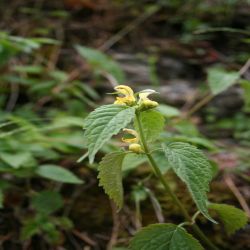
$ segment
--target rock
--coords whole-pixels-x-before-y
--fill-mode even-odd
[[[178,59],[171,57],[167,57],[165,56],[160,58],[157,64],[158,72],[158,76],[159,74],[162,79],[170,79],[184,77],[186,78],[189,74],[190,71],[194,71],[189,67],[179,59]]]
[[[238,86],[233,86],[226,91],[217,96],[209,103],[208,108],[211,107],[215,108],[214,115],[218,118],[222,117],[231,116],[233,115],[241,109],[244,104],[243,97],[243,90]]]
[[[134,83],[138,84],[150,84],[150,70],[149,65],[145,57],[143,58],[137,55],[126,53],[115,53],[111,55],[120,65],[122,69],[123,69],[126,75],[130,85]]]

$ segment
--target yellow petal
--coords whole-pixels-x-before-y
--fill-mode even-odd
[[[151,89],[148,89],[141,91],[139,94],[140,101],[148,99],[148,96],[151,94],[156,93],[156,91]]]
[[[130,134],[134,136],[134,138],[128,138],[130,139],[122,138],[123,143],[124,142],[129,143],[135,143],[139,141],[139,136],[137,132],[135,130],[131,129],[126,129],[126,128],[122,130],[128,134]]]
[[[114,104],[122,105],[126,105],[126,102],[124,102],[124,98],[118,97],[116,97],[116,102],[115,100]]]
[[[114,88],[118,93],[125,95],[123,96],[133,96],[134,94],[133,90],[128,86],[124,85],[119,85]]]
[[[135,98],[132,96],[127,96],[123,97],[116,97],[116,102],[115,100],[114,104],[118,104],[131,105],[135,103]]]

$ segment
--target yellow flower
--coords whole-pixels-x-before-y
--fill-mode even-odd
[[[156,93],[156,91],[149,89],[148,89],[141,91],[139,94],[139,102],[138,102],[141,109],[145,110],[157,107],[158,105],[158,103],[149,99],[148,96],[151,94]]]
[[[131,129],[124,128],[123,131],[129,134],[134,136],[134,138],[128,138],[130,139],[122,138],[123,143],[124,142],[129,143],[138,143],[139,141],[139,136],[137,132],[135,130]]]
[[[129,150],[135,153],[140,154],[138,153],[143,153],[143,152],[142,148],[140,144],[138,144],[139,140],[139,136],[137,132],[135,130],[131,129],[129,129],[125,128],[124,130],[123,128],[123,131],[134,136],[134,138],[130,138],[128,139],[122,138],[122,141],[128,143],[132,143],[129,146]]]
[[[118,93],[122,95],[122,97],[116,97],[116,102],[115,100],[114,104],[125,105],[133,105],[135,103],[136,99],[135,99],[133,90],[129,87],[125,85],[119,85],[114,88]]]

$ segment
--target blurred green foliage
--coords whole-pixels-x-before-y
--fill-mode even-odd
[[[83,45],[77,45],[89,35],[96,37],[95,32],[86,34],[72,32],[76,42],[68,39],[68,34],[62,34],[67,37],[61,41],[54,38],[43,38],[18,36],[19,31],[0,32],[0,175],[0,207],[14,210],[16,218],[21,226],[20,240],[27,240],[38,234],[51,244],[60,243],[62,231],[72,229],[73,223],[65,216],[63,211],[68,204],[62,186],[72,183],[85,185],[84,176],[80,170],[85,163],[76,164],[77,159],[84,153],[85,147],[82,128],[84,117],[102,100],[100,91],[96,91],[96,86],[100,86],[105,77],[112,76],[118,83],[126,82],[126,76],[118,63],[105,53],[93,48],[92,41]],[[119,2],[124,17],[124,12],[129,16],[128,21],[139,16],[157,5],[160,10],[152,23],[146,28],[142,25],[141,30],[152,32],[152,25],[157,26],[155,37],[172,37],[184,44],[190,44],[194,41],[214,41],[218,43],[222,40],[227,43],[228,48],[238,48],[229,50],[226,61],[243,63],[248,57],[249,34],[237,28],[244,16],[240,16],[235,26],[229,29],[238,8],[243,4],[250,4],[249,1],[230,0],[216,1],[189,0],[184,2],[179,0],[169,1],[164,0],[156,1],[121,1],[114,1],[115,6]],[[249,146],[250,132],[249,120],[250,104],[250,82],[246,80],[235,81],[236,71],[223,69],[216,66],[209,71],[208,82],[214,93],[219,94],[228,87],[239,83],[242,89],[244,100],[243,110],[232,116],[218,119],[214,110],[205,112],[207,129],[213,131],[230,131],[230,136],[241,146]],[[220,152],[216,141],[205,137],[199,130],[192,119],[182,119],[182,114],[178,108],[163,104],[157,108],[165,116],[167,123],[167,130],[163,132],[160,139],[187,142],[215,153]],[[23,33],[31,35],[56,37],[58,27],[63,25],[58,21],[67,20],[75,15],[77,19],[80,12],[57,8],[44,11],[32,3],[29,7],[22,6],[13,16],[23,15],[29,16],[31,24],[34,20],[34,27]],[[123,162],[124,177],[130,176],[131,171],[145,164],[145,158],[137,155],[132,155]],[[160,83],[157,68],[159,55],[154,53],[146,57],[150,68],[150,76],[152,84],[158,87]],[[137,208],[148,196],[144,183],[132,187],[130,197],[135,201]],[[239,148],[237,152],[243,159],[239,165],[239,174],[249,181],[249,176],[244,174],[249,167],[249,153],[243,148]],[[77,77],[72,77],[70,70],[75,68],[67,53],[68,47],[74,58],[80,58],[78,67],[83,69]],[[59,64],[49,57],[52,50],[61,50],[63,45],[63,59],[59,57]],[[102,152],[114,151],[119,143],[116,139],[102,148]],[[169,170],[160,154],[155,157],[164,173]],[[18,189],[21,201],[16,205],[9,196]],[[119,30],[124,23],[116,22],[111,32]],[[233,34],[237,34],[237,39],[228,39]],[[45,22],[46,17],[52,18],[53,22]],[[128,46],[135,46],[128,39]],[[221,82],[221,78],[227,78],[226,82]],[[106,29],[99,28],[100,34]],[[88,166],[95,170],[96,165]],[[0,6],[5,7],[4,0]],[[54,4],[54,0],[48,4]]]

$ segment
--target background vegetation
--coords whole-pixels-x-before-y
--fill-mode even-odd
[[[112,92],[115,85],[125,83],[137,91],[148,88],[154,89],[160,93],[155,99],[163,104],[158,107],[166,117],[166,129],[162,136],[178,141],[189,142],[205,150],[214,167],[214,178],[209,199],[215,202],[232,204],[243,209],[250,216],[249,204],[250,160],[250,70],[250,2],[242,0],[202,1],[197,0],[181,1],[134,1],[82,0],[26,1],[11,0],[0,2],[0,94],[0,207],[0,249],[108,249],[125,250],[131,237],[142,225],[164,221],[178,223],[181,218],[178,209],[172,205],[160,186],[152,176],[148,176],[150,171],[144,160],[139,157],[128,159],[124,164],[125,206],[118,215],[115,207],[98,186],[96,176],[96,167],[103,154],[99,152],[95,163],[91,165],[87,162],[82,129],[84,117],[98,105],[113,102],[113,96],[105,94]],[[227,235],[224,228],[209,224],[198,218],[198,222],[209,237],[222,249],[250,249],[249,225],[232,235]],[[194,206],[181,183],[177,192],[190,211],[195,211]],[[124,144],[117,138],[101,149],[104,154]],[[178,180],[173,177],[168,180],[174,190]]]

